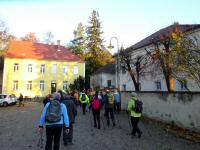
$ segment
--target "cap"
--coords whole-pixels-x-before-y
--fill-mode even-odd
[[[131,96],[135,96],[136,98],[137,94],[136,92],[132,92],[131,95]]]

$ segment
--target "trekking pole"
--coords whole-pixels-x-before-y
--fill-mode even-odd
[[[43,133],[42,132],[38,133],[40,134],[39,141],[38,139],[37,147],[41,148],[42,150],[43,148]]]
[[[131,130],[132,130],[131,125],[130,119],[128,118],[130,118],[128,113],[127,112],[127,117],[130,129]]]
[[[121,127],[119,119],[117,114],[116,113],[116,117],[120,130],[121,128]]]
[[[91,132],[93,132],[93,128],[91,115],[92,115],[90,112],[91,112],[91,108],[90,110],[89,108],[89,116],[91,127]]]
[[[102,116],[100,116],[100,120],[101,119],[104,131],[105,131],[106,127],[105,129],[105,126]]]

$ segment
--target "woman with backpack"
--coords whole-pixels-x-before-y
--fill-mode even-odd
[[[94,123],[94,127],[100,129],[100,113],[101,105],[102,107],[101,101],[98,97],[98,92],[97,90],[92,100],[91,105],[93,115]]]

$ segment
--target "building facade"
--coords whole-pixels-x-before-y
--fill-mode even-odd
[[[156,42],[162,41],[178,28],[183,34],[191,38],[195,37],[198,41],[199,43],[200,39],[200,26],[199,24],[191,25],[179,25],[174,24],[174,25],[169,26],[158,31],[149,36],[130,47],[126,49],[126,52],[130,55],[132,59],[136,59],[138,55],[139,56],[145,55],[147,51],[154,53],[155,49],[155,45],[153,44],[153,40],[156,40]],[[152,65],[152,66],[148,68],[145,72],[145,73],[141,74],[139,79],[140,91],[167,91],[166,81],[161,68],[159,67],[161,66]],[[175,79],[173,79],[169,82],[171,82],[171,87],[173,91],[187,91],[188,89],[191,91],[200,91],[200,89],[196,83],[195,82],[195,81],[189,79],[185,79],[186,83],[181,83]],[[123,72],[121,68],[120,75],[120,86],[122,91],[134,91],[135,89],[133,82],[129,73],[127,71]],[[158,45],[160,49],[165,48],[160,45],[162,44]]]
[[[40,96],[44,96],[48,94],[52,93],[58,90],[66,90],[71,82],[72,83],[79,76],[85,77],[85,64],[83,60],[62,46],[58,45],[51,45],[21,41],[13,41],[10,46],[4,60],[2,87],[2,93],[12,93],[18,96],[20,92],[25,96],[31,97]]]

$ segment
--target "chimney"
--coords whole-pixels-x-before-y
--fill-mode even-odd
[[[60,51],[60,40],[57,40],[57,51]]]

